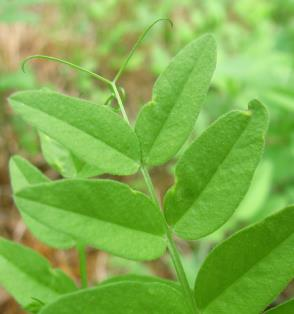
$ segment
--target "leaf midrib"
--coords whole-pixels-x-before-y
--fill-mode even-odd
[[[147,234],[148,236],[152,236],[157,237],[163,240],[164,238],[164,234],[161,235],[150,232],[145,231],[137,228],[134,228],[134,226],[128,227],[125,225],[116,223],[102,219],[83,213],[72,212],[63,208],[59,207],[56,207],[51,205],[45,204],[45,206],[52,208],[54,208],[51,210],[55,210],[67,213],[69,212],[72,214],[79,216],[88,218],[99,221],[100,222],[106,223],[118,226],[122,228],[128,229],[141,233]],[[39,202],[35,200],[32,200],[28,198],[17,196],[15,197],[40,205],[44,205],[44,203]],[[32,216],[28,213],[26,213],[34,219],[38,221],[39,223],[44,224],[41,220]]]
[[[199,65],[199,61],[202,57],[204,53],[204,49],[203,49],[200,54],[191,70],[190,70],[188,75],[181,85],[180,92],[176,96],[172,106],[167,110],[167,114],[165,116],[163,120],[163,122],[158,130],[158,131],[155,137],[149,150],[149,155],[150,155],[158,139],[169,119],[169,118],[177,103],[179,98],[182,96],[184,89],[185,86],[190,79],[192,74],[197,66]],[[159,104],[158,103],[156,100],[156,94],[152,102],[153,102],[155,106]],[[166,81],[167,81],[170,86],[171,84],[168,77],[166,77]]]
[[[56,116],[51,115],[44,111],[39,108],[32,107],[18,100],[13,100],[13,101],[31,109],[35,111],[40,112],[44,115],[59,122],[60,122],[65,125],[68,125],[78,131],[81,132],[98,142],[100,142],[114,151],[119,155],[121,155],[125,158],[129,160],[136,165],[139,166],[139,162],[128,155],[127,155],[122,151],[117,148],[112,146],[104,140],[100,138],[96,137],[89,133],[84,130],[80,129],[71,123],[68,122],[56,117]],[[44,132],[47,136],[51,137],[45,131],[41,131]]]
[[[276,246],[273,247],[273,249],[267,252],[259,259],[258,258],[258,262],[252,265],[245,270],[241,275],[236,277],[227,287],[221,290],[221,292],[216,295],[216,297],[206,304],[205,308],[203,308],[205,314],[205,309],[216,300],[227,291],[230,287],[238,282],[251,270],[259,264],[264,260],[271,254],[279,247],[283,245],[284,242],[288,241],[291,236],[293,236],[293,230],[291,230],[290,233],[285,236],[282,240],[278,242]]]
[[[181,219],[182,220],[190,212],[191,208],[193,208],[195,204],[199,199],[209,185],[210,183],[217,174],[219,169],[220,169],[226,160],[233,150],[235,146],[236,146],[247,129],[249,124],[252,117],[253,116],[250,116],[244,128],[240,133],[237,139],[229,149],[227,154],[225,156],[217,166],[214,171],[210,178],[203,187],[192,203],[187,209],[179,218],[175,224],[179,223]]]
[[[42,280],[43,278],[43,276],[39,277],[35,277],[35,276],[24,269],[18,265],[13,262],[2,255],[1,254],[0,258],[1,260],[1,257],[9,264],[10,264],[21,273],[24,274],[35,283],[40,287],[41,286],[43,290],[45,288],[46,290],[51,291],[58,296],[62,295],[56,288],[55,286],[51,286],[49,282],[46,282]],[[54,272],[54,269],[47,268],[45,269],[44,268],[41,270],[45,270],[48,271],[50,274],[50,270]],[[52,282],[53,278],[53,276],[51,279]]]

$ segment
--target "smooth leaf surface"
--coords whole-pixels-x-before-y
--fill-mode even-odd
[[[48,226],[64,232],[77,240],[122,257],[137,260],[146,260],[158,258],[165,252],[166,244],[164,222],[159,210],[150,199],[143,194],[132,190],[126,185],[115,181],[105,180],[93,180],[71,179],[29,187],[20,191],[16,195],[18,205],[29,215]]]
[[[42,152],[43,155],[48,164],[65,178],[72,178],[76,177],[83,178],[93,177],[104,173],[96,167],[90,165],[81,160],[77,157],[70,151],[62,145],[45,134],[41,132],[39,132],[41,144]]]
[[[154,86],[153,91],[152,101],[144,106],[139,114],[136,124],[135,129],[141,144],[143,162],[148,165],[159,165],[164,163],[173,157],[178,151],[187,139],[192,130],[209,87],[210,81],[215,68],[216,60],[216,44],[214,38],[210,35],[205,35],[198,39],[193,41],[180,51],[172,61],[167,68],[159,77]]]
[[[70,97],[59,93],[46,91],[26,91],[13,94],[9,99],[9,101],[15,111],[19,114],[29,123],[61,144],[72,152],[80,159],[104,172],[119,175],[127,175],[135,173],[139,167],[139,155],[140,157],[139,144],[136,135],[129,125],[118,115],[104,106],[98,106],[82,99]]]
[[[10,169],[10,174],[13,193],[15,193],[24,188],[30,186],[42,183],[50,182],[48,178],[42,174],[39,170],[27,161],[19,156],[15,156],[10,159],[9,167]],[[69,248],[74,246],[75,242],[72,238],[65,234],[48,227],[46,224],[41,223],[27,214],[22,210],[22,206],[18,204],[17,199],[15,199],[17,206],[26,225],[37,239],[52,247],[59,248]]]
[[[291,206],[269,217],[263,221],[239,232],[221,244],[212,251],[201,268],[196,280],[195,289],[195,294],[197,302],[203,314],[225,314],[229,313],[248,314],[260,314],[287,285],[294,277],[294,223],[294,206]]]
[[[233,213],[245,195],[248,189],[263,150],[268,118],[266,110],[262,104],[257,101],[252,101],[249,105],[249,111],[233,111],[220,118],[214,123],[186,150],[176,166],[176,182],[166,195],[164,205],[166,218],[169,224],[173,226],[176,233],[181,237],[187,239],[197,239],[214,231],[226,222]]]
[[[294,299],[291,300],[280,305],[265,312],[265,313],[272,314],[290,314],[294,313]]]
[[[95,288],[85,290],[65,296],[44,308],[39,314],[87,314],[91,313],[108,314],[132,314],[136,313],[145,314],[188,314],[185,302],[182,293],[177,289],[172,286],[160,281],[148,282],[141,282],[132,281],[128,282],[118,282],[99,286]]]
[[[22,306],[26,307],[33,303],[35,298],[46,304],[55,300],[63,294],[75,291],[76,287],[71,279],[60,270],[52,268],[46,259],[38,254],[34,251],[22,245],[0,238],[0,283]]]
[[[208,241],[216,243],[224,240],[225,236],[233,230],[237,230],[241,226],[247,226],[260,220],[265,218],[267,216],[263,211],[264,205],[265,207],[265,202],[268,198],[270,191],[271,193],[273,167],[272,163],[268,160],[263,160],[258,166],[256,170],[248,191],[243,199],[237,209],[232,216],[227,222],[214,232],[205,237],[205,241]],[[280,208],[284,208],[283,204]]]

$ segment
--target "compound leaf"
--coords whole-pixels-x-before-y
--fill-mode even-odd
[[[166,218],[169,224],[173,226],[176,233],[184,239],[198,239],[216,230],[227,221],[237,207],[247,191],[263,150],[268,118],[265,107],[257,101],[252,101],[249,105],[249,111],[233,111],[220,118],[214,123],[186,150],[176,166],[176,183],[166,195],[164,204]]]
[[[286,302],[265,312],[265,313],[274,314],[290,314],[294,313],[294,299],[291,300]]]
[[[233,313],[244,314],[260,314],[286,286],[294,277],[294,223],[294,206],[291,206],[269,217],[263,221],[247,228],[239,232],[221,244],[212,251],[201,268],[196,280],[195,289],[195,294],[198,305],[202,314],[212,314],[216,313],[221,314]]]
[[[160,165],[167,161],[176,154],[187,139],[192,130],[207,92],[216,62],[216,46],[214,38],[210,35],[205,35],[198,39],[193,41],[180,51],[167,68],[159,77],[154,86],[152,101],[143,107],[138,117],[135,129],[141,144],[143,163],[150,165]]]
[[[39,170],[27,161],[19,156],[15,156],[10,159],[9,167],[10,169],[10,174],[13,193],[15,193],[24,188],[29,186],[38,184],[43,183],[50,182],[48,178],[42,174]],[[63,249],[72,247],[75,245],[75,241],[67,235],[48,227],[46,224],[41,223],[24,212],[19,204],[17,204],[17,198],[16,203],[23,219],[25,223],[30,230],[39,240],[52,247],[59,248],[63,248]]]
[[[60,270],[51,268],[51,267],[47,260],[29,248],[2,238],[0,238],[0,284],[24,307],[28,307],[37,299],[46,304],[52,302],[63,294],[75,291],[76,287],[72,280]]]
[[[56,182],[41,184],[23,189],[16,194],[17,203],[27,214],[50,227],[64,232],[77,240],[122,257],[137,260],[148,260],[158,258],[163,254],[166,247],[165,230],[164,222],[160,211],[151,200],[141,193],[132,190],[126,185],[112,180],[95,180],[69,179]]]
[[[26,121],[67,148],[80,159],[104,172],[119,175],[127,175],[135,173],[139,167],[139,161],[140,153],[138,140],[135,133],[128,124],[115,113],[105,106],[98,106],[82,99],[70,97],[59,93],[46,91],[25,91],[13,94],[9,99],[10,103],[16,112],[20,114]]]
[[[185,314],[189,313],[186,306],[182,293],[172,285],[154,280],[154,282],[142,281],[125,281],[103,284],[95,288],[85,290],[62,297],[55,302],[43,308],[40,314],[54,314],[58,313],[67,314],[86,314],[90,313],[109,314],[123,314],[132,313],[149,314],[153,313],[160,314],[168,314],[172,313],[179,314]]]

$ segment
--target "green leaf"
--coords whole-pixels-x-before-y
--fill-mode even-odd
[[[10,174],[13,193],[15,193],[24,188],[34,185],[42,183],[50,182],[48,178],[41,173],[40,171],[27,161],[19,156],[15,156],[10,159],[9,167],[10,169]],[[41,241],[48,245],[52,247],[59,248],[63,248],[63,249],[72,247],[75,245],[75,241],[71,237],[53,229],[33,218],[27,214],[22,210],[22,206],[18,203],[16,198],[15,200],[21,215],[25,223],[33,234],[35,236]]]
[[[151,200],[141,193],[133,191],[126,185],[115,181],[105,180],[95,180],[69,179],[63,181],[41,184],[23,189],[16,194],[17,203],[27,214],[48,226],[64,232],[77,240],[122,257],[137,260],[150,260],[160,257],[164,252],[166,247],[165,230],[164,222],[160,211]]]
[[[89,165],[75,156],[72,152],[67,149],[62,145],[42,132],[39,132],[41,143],[42,153],[44,157],[48,164],[65,178],[72,178],[77,177],[84,178],[93,177],[104,173],[96,167]]]
[[[287,285],[294,277],[294,223],[294,206],[290,206],[276,214],[269,217],[263,221],[239,232],[224,242],[213,250],[208,257],[201,268],[196,280],[195,289],[195,294],[198,305],[203,314],[225,314],[229,313],[248,314],[260,314]]]
[[[203,102],[205,98],[216,63],[216,44],[214,38],[210,35],[205,35],[198,39],[193,41],[183,49],[178,54],[171,62],[167,68],[160,76],[154,85],[152,101],[143,107],[138,117],[135,129],[141,145],[143,163],[150,165],[159,165],[164,163],[173,157],[178,151],[187,139],[193,128]]]
[[[10,103],[15,111],[21,115],[25,120],[41,131],[61,144],[68,149],[80,159],[104,172],[119,175],[128,175],[137,172],[139,165],[139,160],[140,154],[138,140],[135,133],[127,123],[119,116],[111,110],[104,106],[98,106],[87,101],[71,97],[54,92],[44,91],[26,91],[13,94],[9,99]]]
[[[101,285],[95,288],[85,290],[62,297],[55,302],[43,308],[40,314],[55,314],[59,313],[66,314],[87,314],[91,313],[108,314],[126,314],[130,313],[151,314],[185,314],[189,313],[186,306],[182,293],[171,285],[159,281],[149,282],[139,282],[134,281],[130,282],[119,282]]]
[[[280,305],[265,312],[265,313],[274,314],[293,314],[294,312],[294,299],[291,300]]]
[[[244,227],[252,223],[254,223],[268,216],[264,212],[265,203],[271,191],[272,185],[272,181],[273,165],[270,160],[263,160],[258,166],[256,170],[248,191],[235,212],[231,218],[227,222],[214,232],[206,237],[205,241],[213,242],[217,243],[224,239],[226,235],[231,234],[234,229],[235,231],[242,226]],[[286,207],[283,205],[276,207],[280,208]]]
[[[216,230],[228,220],[238,206],[248,189],[264,147],[264,138],[267,127],[268,116],[265,107],[257,101],[252,101],[249,105],[249,111],[233,111],[223,116],[210,126],[185,152],[176,166],[176,183],[167,194],[165,198],[165,213],[168,223],[173,226],[176,233],[184,239],[198,239]]]
[[[76,287],[72,280],[59,269],[53,269],[45,258],[41,256],[31,249],[16,243],[0,238],[0,284],[24,307],[30,306],[37,299],[46,304],[52,302],[63,294],[75,291]]]

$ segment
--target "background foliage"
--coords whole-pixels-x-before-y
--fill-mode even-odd
[[[127,94],[127,110],[132,118],[142,105],[151,98],[152,87],[155,79],[178,50],[194,38],[208,32],[213,33],[218,43],[218,62],[212,85],[203,110],[195,127],[195,137],[221,114],[233,108],[245,109],[250,98],[258,98],[266,104],[270,112],[271,121],[264,158],[257,171],[248,194],[233,217],[221,230],[200,241],[187,244],[179,242],[185,257],[184,262],[187,271],[194,280],[195,264],[198,268],[203,259],[216,242],[226,237],[237,229],[262,218],[294,201],[294,170],[293,166],[294,150],[294,72],[294,0],[241,0],[237,1],[191,0],[176,1],[168,0],[158,1],[112,0],[87,1],[87,6],[82,6],[79,0],[55,0],[51,1],[31,0],[1,0],[0,8],[0,235],[27,244],[36,249],[69,274],[77,276],[78,268],[75,254],[72,250],[57,252],[47,248],[35,240],[27,230],[12,204],[7,164],[9,156],[18,153],[29,159],[52,178],[58,178],[57,172],[50,170],[47,163],[40,155],[40,146],[36,132],[10,111],[6,99],[12,91],[43,87],[81,97],[99,103],[104,103],[109,96],[109,91],[88,76],[74,72],[57,64],[42,61],[34,63],[29,72],[24,75],[20,70],[20,60],[31,54],[47,54],[63,58],[109,77],[117,71],[122,60],[143,29],[158,17],[170,17],[175,24],[172,31],[168,25],[157,25],[136,54],[121,82]],[[170,279],[174,276],[167,259],[140,264],[115,257],[108,257],[105,253],[90,251],[88,268],[93,282],[101,280],[110,275],[132,272],[139,274],[156,274]],[[159,194],[163,194],[172,183],[171,174],[174,170],[174,161],[165,166],[155,168],[152,172]],[[17,306],[0,289],[0,313],[21,313]],[[135,175],[128,183],[144,191],[144,185]],[[294,288],[290,285],[276,302],[294,295]],[[57,169],[63,166],[50,161]]]

